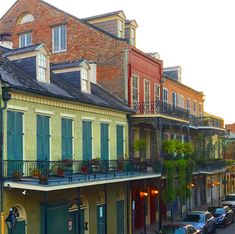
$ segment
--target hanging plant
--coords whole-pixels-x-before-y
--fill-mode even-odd
[[[164,199],[165,203],[173,203],[175,199],[176,195],[175,186],[175,176],[176,168],[175,161],[169,160],[165,160],[164,165],[164,167],[166,175],[166,188],[164,192]]]
[[[182,153],[189,156],[190,154],[191,156],[194,152],[194,145],[193,144],[189,142],[185,142],[184,144],[183,142],[183,152]]]
[[[179,160],[177,160],[178,176],[178,180],[179,184],[178,186],[178,190],[177,192],[179,197],[181,201],[182,202],[186,200],[186,189],[185,191],[186,183],[186,175],[187,161],[183,159]]]
[[[168,155],[172,155],[176,153],[176,149],[174,140],[167,140],[163,142],[162,147],[163,152],[167,154]]]
[[[147,146],[146,140],[142,138],[137,140],[136,140],[134,144],[134,149],[137,151],[141,151],[146,150]]]

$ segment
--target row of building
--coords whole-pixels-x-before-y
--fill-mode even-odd
[[[223,119],[204,112],[204,94],[181,83],[181,67],[163,68],[163,62],[157,53],[145,53],[136,47],[136,21],[127,19],[123,11],[119,11],[83,19],[77,18],[41,0],[19,0],[0,18],[0,63],[1,97],[0,127],[1,148],[0,152],[1,168],[1,233],[7,233],[7,226],[3,224],[11,208],[18,221],[11,233],[24,234],[61,234],[104,234],[114,233],[121,234],[145,232],[148,228],[156,230],[169,215],[170,206],[162,199],[168,182],[163,169],[165,157],[162,147],[163,142],[173,140],[180,142],[191,142],[195,149],[193,159],[197,162],[192,173],[192,181],[187,185],[192,193],[182,206],[186,210],[207,203],[214,203],[234,188],[233,163],[225,163],[223,147],[225,132]],[[175,215],[181,213],[180,200],[177,195],[171,207]]]

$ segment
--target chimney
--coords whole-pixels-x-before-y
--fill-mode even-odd
[[[10,34],[6,33],[2,34],[0,34],[0,46],[4,47],[5,48],[11,49],[13,48],[13,44],[10,38],[11,36]]]
[[[96,80],[97,72],[97,66],[96,62],[90,62],[89,64],[90,68],[89,72],[88,70],[89,74],[90,82],[94,83],[95,85],[97,82],[97,78]]]

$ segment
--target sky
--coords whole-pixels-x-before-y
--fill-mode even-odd
[[[203,91],[205,95],[204,111],[224,118],[225,123],[235,123],[235,74],[233,73],[235,49],[235,29],[234,25],[235,19],[235,4],[234,0],[139,0],[91,0],[87,1],[75,0],[44,0],[47,2],[63,10],[80,18],[96,15],[119,10],[123,10],[128,19],[134,19],[138,22],[137,37],[137,47],[145,52],[158,52],[163,60],[164,67],[180,65],[182,68],[182,82],[187,85],[199,91]],[[0,0],[0,18],[11,6],[16,0]]]

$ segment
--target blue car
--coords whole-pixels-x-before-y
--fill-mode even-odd
[[[208,210],[215,218],[215,222],[217,226],[222,226],[226,227],[229,224],[234,222],[234,213],[232,209],[227,206],[222,206],[220,207],[209,207]]]
[[[182,220],[183,223],[187,223],[192,225],[203,234],[211,233],[215,233],[216,231],[216,225],[214,216],[209,212],[207,211],[193,211],[185,214]]]

